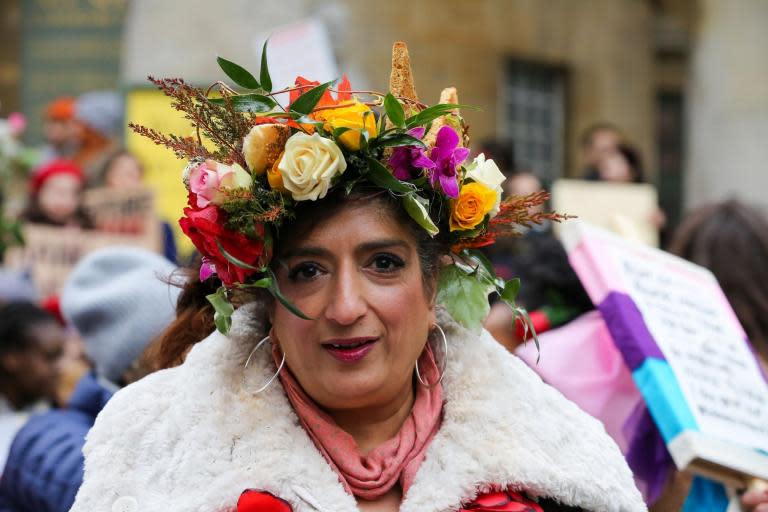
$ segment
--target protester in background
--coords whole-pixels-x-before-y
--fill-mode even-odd
[[[75,106],[75,119],[78,132],[79,148],[73,159],[84,171],[87,185],[92,186],[98,178],[98,172],[104,165],[105,160],[115,151],[122,128],[123,118],[123,101],[119,94],[113,91],[94,91],[78,96]]]
[[[703,206],[689,213],[675,232],[669,247],[670,252],[709,269],[713,272],[767,371],[768,367],[768,288],[768,221],[763,213],[736,200],[729,200],[724,202]]]
[[[594,173],[585,177],[591,179],[598,181],[604,181],[626,183],[644,183],[644,175],[642,161],[640,154],[634,147],[624,143],[620,143],[612,149],[606,149],[596,161]]]
[[[83,185],[83,175],[81,170],[75,163],[65,160],[56,160],[45,165],[34,173],[30,184],[31,192],[30,201],[26,210],[22,215],[22,219],[29,222],[61,226],[71,226],[85,228],[92,228],[92,223],[83,209],[81,203],[81,196]]]
[[[607,153],[615,150],[625,137],[617,126],[607,122],[600,122],[594,124],[586,129],[583,133],[580,140],[581,156],[583,172],[582,175],[587,179],[595,174],[598,161]]]
[[[98,175],[98,185],[118,189],[127,189],[139,187],[143,184],[143,178],[144,170],[140,161],[131,153],[123,148],[114,152],[108,157]]]
[[[130,152],[124,149],[119,149],[110,155],[99,172],[95,185],[120,190],[128,190],[143,187],[144,168],[138,158]],[[177,262],[177,249],[173,229],[168,222],[160,221],[163,244],[163,254],[169,261]]]
[[[30,302],[11,302],[0,306],[0,463],[4,464],[13,437],[26,420],[31,412],[42,409],[54,398],[59,376],[59,360],[62,354],[65,340],[64,331],[53,316]]]
[[[70,510],[83,477],[83,457],[81,452],[86,434],[100,411],[117,388],[143,377],[148,371],[141,362],[141,354],[149,344],[174,319],[174,308],[180,289],[167,283],[176,267],[160,256],[139,248],[112,247],[92,253],[75,267],[62,293],[61,304],[64,315],[81,334],[87,355],[94,364],[94,371],[84,374],[72,392],[65,409],[51,411],[33,418],[21,429],[13,442],[0,486],[0,512],[64,512]]]
[[[41,165],[57,159],[71,158],[78,149],[78,135],[74,120],[75,106],[75,99],[71,97],[59,97],[47,105],[45,111],[43,119],[43,132],[46,144],[42,149],[40,159]]]

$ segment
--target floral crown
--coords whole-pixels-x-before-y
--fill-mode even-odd
[[[438,284],[438,300],[457,321],[470,328],[479,328],[489,308],[488,295],[495,292],[531,325],[526,313],[514,303],[521,281],[500,279],[478,248],[493,244],[498,237],[519,235],[518,227],[565,217],[554,213],[530,213],[530,208],[547,200],[546,192],[501,200],[504,177],[494,162],[481,155],[469,162],[468,128],[461,115],[457,97],[456,88],[444,89],[437,105],[429,106],[419,102],[415,90],[407,48],[403,42],[394,44],[389,93],[354,91],[345,75],[334,89],[336,81],[320,84],[298,76],[293,87],[273,92],[264,43],[259,78],[233,62],[218,57],[220,68],[241,90],[218,81],[205,90],[188,85],[182,79],[150,79],[192,123],[196,137],[170,136],[133,123],[131,129],[174,151],[179,158],[189,161],[182,176],[189,195],[180,226],[203,257],[200,280],[217,278],[222,283],[217,292],[207,297],[215,309],[215,322],[219,331],[228,332],[234,309],[228,298],[236,288],[265,288],[296,315],[308,318],[281,294],[270,266],[274,234],[283,222],[294,217],[296,207],[300,202],[322,200],[333,188],[349,192],[361,183],[391,193],[414,221],[432,236],[441,236],[450,244],[453,264],[441,269]]]

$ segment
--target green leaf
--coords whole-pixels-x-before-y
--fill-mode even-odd
[[[405,120],[404,111],[399,101],[389,92],[384,99],[384,106],[387,116],[394,125],[401,128],[405,126]]]
[[[245,94],[243,95],[230,96],[229,100],[232,104],[234,109],[239,112],[267,112],[274,108],[277,104],[271,97],[258,94]],[[215,104],[225,104],[226,100],[223,98],[212,98],[208,100]]]
[[[394,177],[390,171],[380,162],[376,159],[368,156],[369,169],[366,177],[375,184],[381,187],[396,193],[401,193],[405,194],[413,192],[414,189],[406,183],[401,181]]]
[[[466,249],[461,252],[462,257],[473,269],[473,273],[477,274],[482,279],[488,284],[495,287],[500,292],[504,285],[504,281],[497,278],[495,272],[493,265],[487,257],[481,251],[470,249]]]
[[[231,317],[234,312],[234,308],[226,296],[226,288],[222,286],[213,294],[206,295],[206,298],[214,309],[214,322],[218,331],[224,334],[228,333],[232,323]]]
[[[253,75],[245,69],[237,64],[221,57],[217,57],[217,62],[226,75],[236,84],[247,89],[259,89],[260,85]]]
[[[257,271],[261,271],[262,269],[258,267],[253,266],[235,257],[226,251],[218,239],[216,239],[216,243],[219,250],[226,259],[231,263],[241,268]]]
[[[268,68],[267,59],[267,46],[268,40],[264,43],[261,57],[260,78],[260,82],[261,88],[268,92],[272,92],[272,84],[271,79]]]
[[[378,137],[372,144],[378,147],[390,147],[413,146],[419,147],[426,150],[426,145],[419,139],[405,133],[391,133],[386,135]]]
[[[521,287],[521,282],[519,278],[515,278],[505,282],[504,287],[500,294],[499,293],[501,299],[510,306],[515,307],[515,301]]]
[[[333,130],[332,135],[335,139],[337,139],[346,132],[351,130],[351,128],[347,127],[338,127]]]
[[[429,201],[413,193],[409,193],[404,195],[403,195],[401,199],[404,207],[409,216],[428,232],[430,236],[434,236],[439,233],[439,229],[433,222],[429,215],[428,209]]]
[[[306,115],[301,114],[297,113],[292,113],[292,118],[299,124],[308,124],[316,127],[317,128],[321,128],[326,124],[322,121],[318,121]]]
[[[450,104],[438,104],[427,108],[412,116],[405,120],[405,124],[407,128],[425,125],[442,116],[447,114],[456,109],[480,110],[478,108],[470,105]]]
[[[322,97],[325,92],[336,80],[333,80],[320,85],[311,89],[297,98],[290,106],[290,110],[300,114],[307,115],[312,112],[315,107]]]
[[[292,313],[301,318],[307,320],[313,320],[305,314],[288,299],[282,294],[278,286],[276,277],[271,269],[268,270],[269,276],[269,280],[268,289],[278,301]]]
[[[479,330],[490,309],[488,298],[488,287],[479,281],[475,276],[469,275],[454,265],[449,265],[441,271],[438,282],[438,302],[443,305],[452,317],[458,322],[467,328],[473,330]]]

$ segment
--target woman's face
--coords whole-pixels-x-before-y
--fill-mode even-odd
[[[314,320],[303,320],[277,304],[272,315],[273,330],[271,334],[285,354],[287,364],[305,391],[320,405],[331,410],[356,409],[388,404],[411,389],[414,365],[423,349],[435,317],[433,301],[425,291],[416,243],[411,234],[383,206],[370,204],[348,206],[316,227],[308,235],[295,242],[281,259],[277,275],[281,290],[299,309]]]
[[[143,173],[141,165],[137,159],[131,155],[127,154],[122,154],[114,159],[105,174],[105,186],[113,188],[126,189],[134,188],[141,185]]]
[[[79,205],[81,185],[80,181],[75,177],[69,174],[62,173],[54,175],[46,180],[40,189],[38,197],[40,209],[53,221],[64,223],[68,221],[76,212]]]

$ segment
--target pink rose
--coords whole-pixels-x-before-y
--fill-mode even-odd
[[[242,188],[250,188],[252,181],[251,175],[238,164],[226,165],[211,160],[207,160],[192,168],[189,175],[189,190],[196,195],[196,207],[204,208],[211,204],[221,205],[226,199],[227,191]]]

